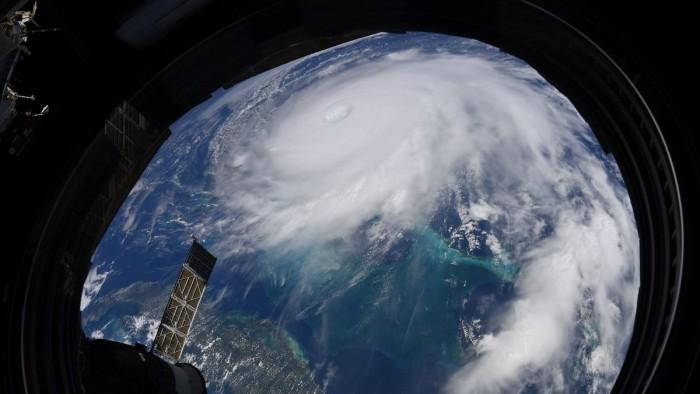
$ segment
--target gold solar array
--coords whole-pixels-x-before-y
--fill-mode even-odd
[[[190,329],[203,295],[204,290],[216,258],[208,252],[195,240],[179,275],[166,307],[152,347],[153,352],[170,361],[176,362],[181,356]]]

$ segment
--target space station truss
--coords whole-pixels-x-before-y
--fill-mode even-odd
[[[181,356],[186,340],[202,298],[204,290],[216,260],[217,259],[195,240],[192,245],[170,296],[152,346],[152,352],[170,361],[176,362]]]

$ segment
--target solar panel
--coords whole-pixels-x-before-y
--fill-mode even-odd
[[[175,362],[180,358],[186,340],[202,298],[206,284],[216,261],[215,257],[200,244],[194,240],[180,272],[163,314],[156,336],[152,345],[151,351],[167,360]]]

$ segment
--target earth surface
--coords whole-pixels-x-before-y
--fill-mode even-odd
[[[524,62],[478,41],[436,34],[408,33],[370,36],[294,61],[215,94],[171,126],[172,132],[122,206],[95,253],[81,304],[83,329],[89,337],[150,344],[193,234],[218,258],[182,359],[202,369],[210,392],[262,393],[609,392],[622,364],[631,334],[639,283],[637,233],[629,198],[614,158],[606,154],[572,104]]]

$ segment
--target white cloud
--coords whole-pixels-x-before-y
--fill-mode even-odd
[[[149,343],[153,341],[160,323],[160,320],[149,317],[150,312],[140,315],[126,316],[125,318],[129,327],[129,337],[134,338],[141,338],[145,336],[145,342]]]
[[[541,380],[532,383],[554,382],[562,372],[562,364],[572,351],[572,338],[577,322],[577,308],[584,300],[586,289],[593,291],[601,343],[592,353],[588,372],[615,376],[621,364],[625,344],[631,329],[636,297],[620,298],[628,294],[636,295],[636,286],[622,287],[626,268],[635,264],[634,244],[618,247],[618,243],[624,243],[617,225],[602,209],[586,219],[578,215],[562,214],[554,235],[539,244],[526,254],[526,262],[516,284],[517,298],[510,306],[500,323],[501,331],[484,337],[477,347],[480,357],[466,366],[452,378],[449,388],[453,392],[477,392],[482,393],[518,391],[529,379],[531,371],[539,371]],[[627,309],[626,321],[620,321],[620,307]]]
[[[113,272],[111,269],[112,264],[103,263],[98,265],[94,265],[90,270],[84,284],[81,299],[80,310],[83,311],[97,295],[109,275]],[[102,268],[106,268],[104,272],[99,272]]]
[[[89,337],[92,338],[97,339],[101,339],[105,337],[104,331],[112,322],[110,319],[105,325],[98,329],[94,329],[90,334]]]

